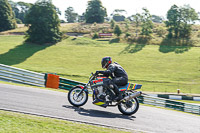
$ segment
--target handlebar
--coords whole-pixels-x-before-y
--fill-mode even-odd
[[[99,77],[106,77],[102,75],[101,74],[96,72],[94,74],[93,71],[90,75],[90,78],[88,79],[93,79]]]

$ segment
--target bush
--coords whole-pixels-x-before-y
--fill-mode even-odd
[[[161,37],[165,36],[165,35],[167,32],[165,28],[160,26],[158,27],[156,32],[159,37]]]
[[[200,31],[198,31],[197,36],[199,39],[200,37]]]
[[[16,18],[17,25],[18,24],[22,24],[22,21],[20,19]]]
[[[95,33],[92,38],[92,39],[96,39],[100,37],[97,35],[99,34]]]
[[[115,34],[119,37],[122,33],[121,29],[120,29],[119,25],[116,25],[114,29],[114,34]]]
[[[115,25],[115,21],[112,19],[110,23],[111,29],[114,29]]]
[[[131,36],[131,34],[127,32],[125,35],[125,38],[129,38],[127,37]]]

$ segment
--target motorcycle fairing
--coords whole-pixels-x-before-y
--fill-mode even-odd
[[[106,81],[107,83],[109,79],[110,81],[111,79],[104,77],[100,77],[94,80],[92,80],[91,85],[91,87],[96,87],[97,86],[104,85]]]
[[[99,79],[92,80],[92,82],[90,82],[91,86],[91,87],[95,87],[101,85],[103,85],[103,79],[101,78],[97,78]]]
[[[123,86],[119,86],[119,91],[133,90],[140,89],[142,85],[138,84],[135,84],[129,83],[127,85]]]

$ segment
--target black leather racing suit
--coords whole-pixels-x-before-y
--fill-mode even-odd
[[[107,77],[111,76],[110,77],[113,79],[107,84],[113,84],[114,86],[114,90],[117,96],[119,95],[119,93],[118,86],[122,86],[127,84],[128,82],[128,76],[126,72],[123,68],[122,66],[115,62],[111,64],[110,64],[107,69],[108,70],[103,71],[99,71],[97,72],[101,73]]]

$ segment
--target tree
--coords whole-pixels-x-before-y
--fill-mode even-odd
[[[82,13],[82,15],[78,15],[78,22],[84,22],[85,20],[85,13]]]
[[[32,5],[31,3],[20,2],[16,2],[16,3],[12,1],[9,1],[9,2],[11,5],[13,11],[18,22],[20,22],[20,19],[23,24],[24,22],[25,16]]]
[[[23,23],[20,19],[16,18],[16,23],[19,24],[23,24]]]
[[[26,41],[29,42],[40,44],[47,43],[55,43],[61,40],[62,36],[62,34],[59,29],[60,21],[58,17],[57,13],[54,6],[51,1],[41,0],[43,1],[37,1],[30,9],[28,13],[25,18],[25,22],[26,26],[28,26],[29,29],[28,29],[26,37],[27,38]]]
[[[14,11],[15,18],[16,16],[17,15],[18,15],[19,10],[17,6],[17,3],[13,2],[12,0],[8,0],[8,1],[11,6],[13,13]]]
[[[110,23],[111,28],[114,29],[115,25],[115,21],[112,19]]]
[[[128,13],[124,10],[122,9],[115,9],[111,15],[114,21],[115,20],[117,22],[124,21],[125,19],[125,18],[124,14]]]
[[[65,17],[68,23],[73,23],[77,20],[78,14],[74,12],[74,11],[73,7],[68,7],[66,11],[65,9]]]
[[[163,22],[163,18],[159,16],[155,15],[152,15],[152,21],[156,23],[162,23]]]
[[[168,33],[169,31],[168,36],[168,38],[172,38],[173,37],[177,38],[178,37],[178,33],[179,29],[178,31],[180,24],[180,18],[179,14],[180,15],[178,7],[179,6],[173,5],[167,13],[167,17],[168,21],[165,22],[166,26],[167,28],[168,26]]]
[[[189,38],[191,33],[191,25],[195,23],[195,20],[198,20],[198,15],[193,8],[192,8],[188,5],[184,5],[183,7],[179,7],[175,5],[173,5],[167,13],[167,19],[168,19],[165,23],[169,33],[168,34],[168,38]]]
[[[130,31],[129,30],[129,28],[130,20],[126,19],[125,20],[125,24],[126,32]]]
[[[115,34],[119,37],[122,33],[121,29],[120,29],[119,25],[116,25],[114,29],[114,34]]]
[[[107,15],[106,8],[103,7],[101,1],[99,0],[91,0],[89,1],[88,2],[88,3],[85,15],[86,23],[95,23],[93,22],[99,23],[103,23],[104,21],[104,17],[108,16]]]
[[[194,21],[199,20],[198,15],[199,14],[195,11],[196,10],[192,8],[188,5],[184,5],[186,6],[180,7],[181,18],[181,22],[180,35],[181,38],[189,38],[191,34],[192,29],[191,26],[196,22]]]
[[[20,19],[22,22],[23,24],[25,21],[25,16],[28,12],[28,11],[30,8],[32,4],[23,2],[18,2],[17,5],[19,8],[19,12],[17,16],[16,14],[16,18]]]
[[[141,25],[142,21],[142,15],[138,13],[136,13],[136,14],[129,17],[128,18],[129,20],[134,22],[136,29],[136,37],[137,37],[139,30],[139,26]]]
[[[8,2],[8,0],[0,0],[0,31],[3,31],[13,29],[17,27],[16,22],[13,11],[12,10],[11,6]]]
[[[113,17],[113,21],[114,20],[117,22],[124,21],[125,20],[125,16],[117,14],[116,13]]]
[[[152,32],[153,27],[152,18],[151,14],[149,13],[148,9],[144,8],[143,9],[144,12],[142,14],[142,23],[141,27],[142,25],[142,30],[141,35],[150,36]]]

